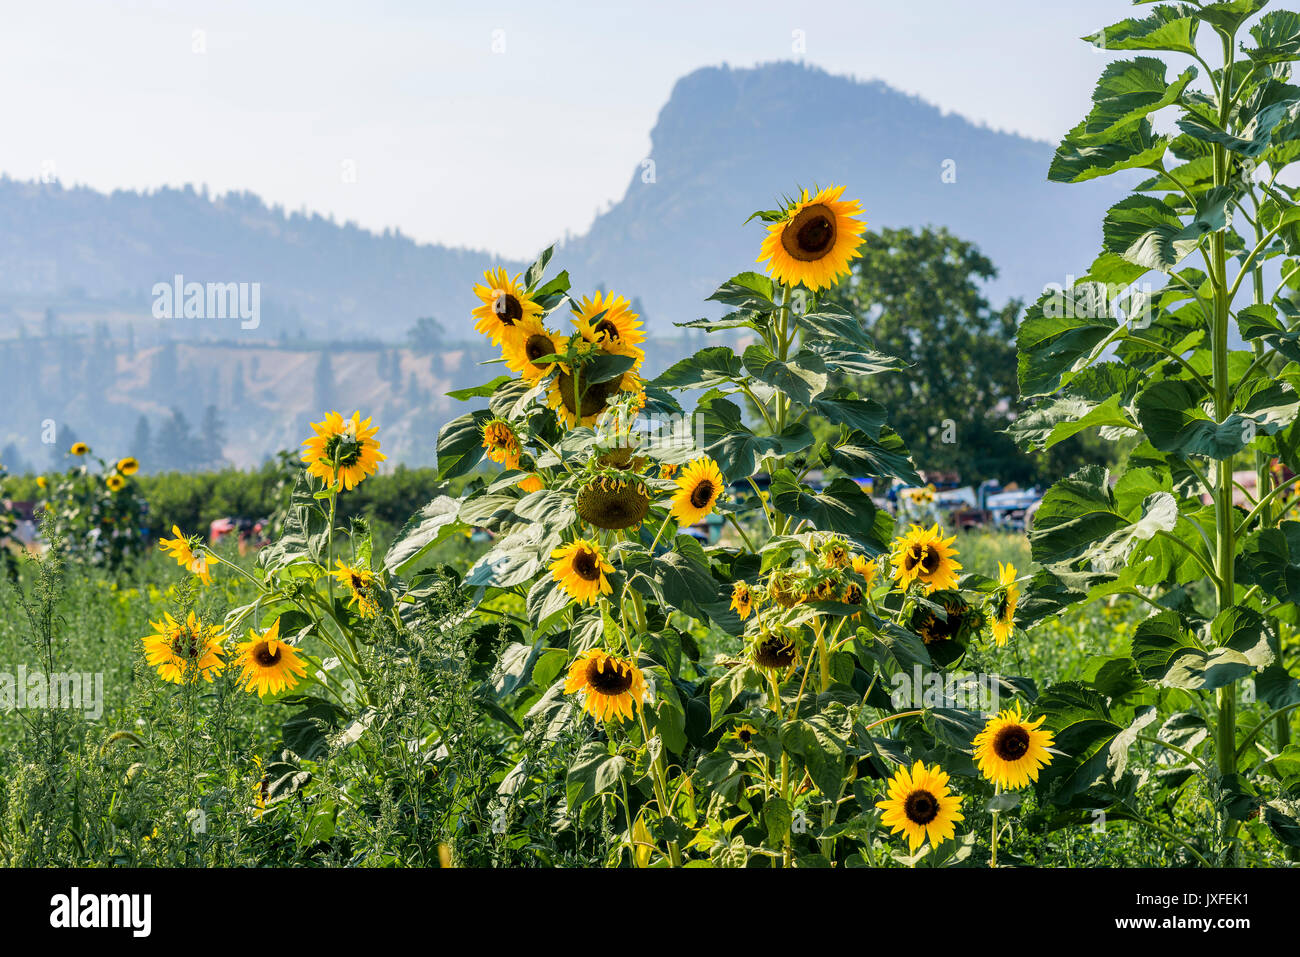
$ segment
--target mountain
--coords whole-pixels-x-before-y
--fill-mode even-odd
[[[1045,182],[1055,146],[983,127],[877,82],[861,82],[785,61],[752,69],[704,68],[685,76],[677,83],[652,132],[651,166],[634,171],[623,199],[594,222],[588,233],[557,252],[580,289],[598,281],[635,292],[653,321],[685,321],[703,314],[702,300],[731,275],[753,265],[764,230],[758,222],[740,228],[752,211],[776,207],[779,194],[830,183],[847,185],[846,198],[859,198],[871,228],[945,225],[958,236],[975,241],[1001,271],[987,292],[996,304],[1008,298],[1036,299],[1048,282],[1064,283],[1067,271],[1080,274],[1101,249],[1100,214],[1126,193],[1106,182],[1067,186]]]

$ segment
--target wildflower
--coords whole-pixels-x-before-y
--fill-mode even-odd
[[[493,345],[498,345],[514,332],[514,328],[521,320],[539,315],[542,310],[523,289],[518,275],[512,280],[504,268],[487,270],[484,275],[485,285],[474,285],[474,291],[482,303],[471,312],[477,320],[475,330],[489,337]]]
[[[90,449],[86,443],[82,442],[74,442],[69,450],[70,454],[80,457],[89,453]]]
[[[554,560],[550,567],[552,577],[572,599],[580,603],[594,604],[601,594],[612,594],[612,587],[606,576],[614,571],[613,566],[606,561],[598,545],[590,540],[580,539],[554,550],[551,556]]]
[[[139,461],[134,457],[126,457],[119,460],[116,465],[116,471],[125,476],[130,476],[135,474],[139,469]]]
[[[676,481],[678,492],[673,496],[671,514],[682,525],[692,525],[701,521],[712,512],[724,487],[723,477],[716,463],[710,458],[700,458],[689,463]]]
[[[110,474],[105,479],[105,484],[108,489],[113,492],[119,491],[126,486],[126,481],[120,474]]]
[[[359,410],[350,418],[344,418],[336,411],[330,411],[321,423],[311,423],[311,427],[316,434],[303,441],[304,450],[300,459],[308,465],[307,472],[324,480],[326,486],[342,490],[350,490],[376,471],[379,462],[387,458],[379,451],[380,443],[375,437],[379,427],[371,427],[371,418],[361,419]]]
[[[349,565],[336,558],[336,569],[328,573],[347,588],[351,596],[348,606],[356,608],[362,617],[375,617],[379,609],[373,593],[375,576],[370,570]]]
[[[547,330],[539,318],[531,316],[515,324],[515,334],[506,338],[503,344],[503,353],[506,365],[511,371],[520,374],[525,381],[535,383],[553,371],[556,366],[555,362],[538,362],[548,355],[564,354],[567,342],[561,337]]]
[[[1048,750],[1054,743],[1052,733],[1039,729],[1045,718],[1026,722],[1017,701],[1014,711],[1007,708],[988,721],[983,729],[974,739],[974,757],[981,774],[1002,788],[1019,788],[1038,780],[1039,770],[1051,763],[1052,757]]]
[[[296,649],[279,638],[279,617],[262,634],[249,630],[249,641],[238,644],[236,650],[240,656],[241,673],[240,679],[247,691],[255,691],[261,697],[293,688],[306,673],[306,667],[299,657]]]
[[[748,619],[753,610],[755,602],[753,589],[746,583],[738,580],[733,586],[730,608],[736,611],[742,621]]]
[[[178,526],[173,525],[172,532],[174,539],[160,539],[159,548],[166,552],[182,567],[199,577],[204,585],[211,585],[211,576],[206,556],[193,550],[193,542],[182,534]]]
[[[831,186],[811,197],[803,190],[799,200],[789,207],[783,220],[768,226],[768,234],[763,240],[757,262],[768,262],[768,272],[777,280],[789,285],[802,284],[814,291],[831,286],[850,271],[850,263],[859,256],[866,223],[854,217],[862,212],[858,201],[841,201],[844,188]]]
[[[633,716],[633,709],[641,710],[647,689],[643,674],[635,664],[598,649],[590,649],[579,654],[569,669],[564,688],[565,693],[585,692],[583,710],[598,720],[606,721],[616,718],[620,721]]]
[[[1014,628],[1013,620],[1019,597],[1019,588],[1016,582],[1017,573],[1013,564],[1004,565],[999,561],[999,583],[1002,587],[995,598],[992,631],[995,642],[998,646],[1005,646]]]
[[[220,643],[224,636],[216,625],[206,625],[191,611],[186,620],[179,624],[169,613],[164,613],[164,621],[150,623],[155,632],[142,638],[147,662],[156,669],[163,680],[179,684],[196,681],[200,677],[209,682],[224,669],[225,664],[220,657],[225,653]]]
[[[929,530],[913,524],[907,534],[895,539],[891,560],[894,566],[894,576],[904,590],[915,580],[926,586],[927,592],[955,587],[957,583],[957,572],[963,567],[954,560],[958,552],[952,546],[955,536],[944,539],[937,523]]]
[[[911,852],[915,852],[928,837],[932,848],[955,836],[955,822],[965,820],[959,812],[962,797],[951,793],[947,785],[950,776],[937,764],[929,768],[919,759],[910,770],[902,766],[888,784],[888,799],[876,803],[884,812],[880,822],[891,829],[891,833],[906,834]]]

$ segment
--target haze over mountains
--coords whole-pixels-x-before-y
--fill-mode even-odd
[[[429,432],[451,412],[441,392],[490,377],[458,348],[456,362],[398,347],[418,317],[436,317],[450,348],[471,338],[472,285],[494,261],[486,252],[419,244],[395,231],[376,234],[316,215],[285,212],[247,193],[210,197],[203,188],[105,193],[4,179],[0,189],[0,337],[27,336],[26,345],[11,340],[1,361],[25,397],[0,431],[0,440],[41,466],[40,421],[54,417],[118,447],[129,442],[141,414],[153,419],[177,407],[194,423],[213,405],[230,426],[220,457],[243,464],[258,460],[301,431],[321,398],[352,408],[365,401],[411,426],[391,434],[395,460],[429,461]],[[602,284],[639,300],[655,336],[676,337],[672,323],[709,313],[703,299],[732,273],[753,266],[763,227],[743,220],[801,185],[846,183],[872,227],[942,225],[978,243],[1002,272],[988,290],[992,301],[1035,298],[1045,285],[1083,271],[1100,245],[1100,214],[1117,195],[1108,183],[1063,187],[1044,181],[1054,146],[981,127],[877,82],[860,82],[792,62],[749,69],[705,68],[680,79],[653,129],[650,155],[630,171],[627,191],[588,231],[557,249],[554,268],[568,268],[580,294]],[[243,330],[237,320],[155,319],[152,287],[179,274],[189,282],[260,283],[261,322]],[[316,351],[330,353],[328,381],[304,384],[302,369],[323,375]],[[660,346],[660,365],[687,349],[684,342]],[[301,371],[256,378],[251,369]],[[399,386],[376,393],[376,375]],[[228,341],[220,349],[197,344],[214,338]],[[353,361],[356,350],[385,357]]]

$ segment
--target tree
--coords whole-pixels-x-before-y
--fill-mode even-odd
[[[411,348],[418,353],[427,353],[434,352],[444,343],[446,335],[440,323],[432,317],[422,317],[407,331],[407,337]]]
[[[148,418],[144,415],[140,415],[137,421],[129,453],[134,456],[140,461],[142,471],[151,467],[152,463],[148,460],[153,454],[153,443],[152,432]]]
[[[318,410],[325,411],[333,408],[336,390],[330,357],[328,351],[322,349],[315,373],[313,400],[313,407]]]
[[[215,405],[208,405],[205,409],[200,428],[200,443],[205,453],[206,463],[212,466],[219,466],[225,463],[224,448],[226,438],[223,421]]]
[[[900,374],[845,381],[846,386],[885,405],[894,425],[921,470],[958,472],[964,484],[977,484],[986,479],[1031,483],[1045,478],[1048,461],[1022,452],[1004,431],[1016,415],[1018,399],[1015,336],[1021,303],[1012,301],[995,311],[984,297],[979,285],[997,276],[994,265],[975,245],[942,229],[885,229],[867,234],[851,278],[837,287],[836,299],[860,317],[879,351],[902,358],[911,367]],[[1060,459],[1082,456],[1081,443],[1060,446],[1050,468],[1067,467]]]

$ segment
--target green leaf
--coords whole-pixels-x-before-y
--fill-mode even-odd
[[[446,495],[440,495],[422,508],[406,523],[391,544],[384,557],[384,566],[391,574],[404,575],[417,564],[430,549],[461,527],[457,521],[460,502]]]
[[[1221,460],[1230,458],[1252,443],[1257,434],[1272,435],[1293,421],[1300,410],[1300,400],[1291,384],[1284,380],[1267,383],[1258,391],[1248,397],[1241,411],[1234,412],[1222,422],[1215,422],[1206,410],[1209,398],[1196,383],[1184,380],[1166,380],[1150,386],[1137,399],[1138,418],[1150,442],[1159,450],[1184,455],[1202,455]]]
[[[790,469],[780,469],[772,477],[770,489],[772,506],[779,512],[810,522],[817,530],[844,534],[852,540],[878,551],[886,544],[879,541],[875,530],[877,510],[871,499],[854,481],[842,477],[834,480],[819,494],[799,483]]]
[[[475,387],[450,391],[445,395],[458,400],[466,400],[472,398],[482,398],[492,396],[500,385],[506,382],[512,381],[513,377],[508,375],[502,375],[496,377],[489,382]]]
[[[1180,118],[1176,123],[1186,135],[1203,142],[1220,145],[1233,152],[1255,160],[1271,146],[1274,129],[1295,110],[1300,101],[1300,90],[1282,83],[1270,83],[1261,89],[1243,110],[1240,119],[1250,118],[1241,131],[1241,137],[1226,132],[1195,115]]]
[[[814,396],[822,393],[826,388],[828,379],[825,365],[819,355],[807,349],[803,349],[786,363],[777,359],[764,344],[755,344],[748,347],[743,354],[743,361],[746,368],[757,380],[769,386],[778,393],[783,393],[804,407],[810,406]]]
[[[773,303],[773,285],[770,277],[754,272],[745,272],[734,276],[708,297],[708,300],[741,307],[771,307]]]
[[[1289,361],[1300,362],[1300,332],[1288,330],[1279,320],[1276,309],[1270,304],[1256,304],[1241,309],[1237,315],[1238,329],[1243,339],[1249,342],[1257,339],[1278,352]]]
[[[1048,179],[1054,182],[1076,183],[1134,168],[1156,168],[1171,142],[1171,137],[1154,135],[1149,121],[1144,118],[1134,125],[1123,128],[1104,140],[1094,142],[1086,131],[1087,121],[1083,121],[1066,136],[1059,146],[1049,170]]]
[[[730,347],[718,346],[700,350],[694,355],[679,361],[659,375],[653,382],[660,387],[670,389],[703,389],[731,383],[743,376],[742,360]]]
[[[1110,63],[1103,72],[1093,95],[1094,105],[1083,126],[1083,135],[1097,139],[1109,136],[1119,129],[1176,102],[1198,71],[1191,66],[1171,84],[1166,79],[1166,65],[1160,58],[1140,57],[1133,60],[1123,60]]]
[[[1217,615],[1209,628],[1213,647],[1203,647],[1187,629],[1176,612],[1164,611],[1141,622],[1133,635],[1131,654],[1144,678],[1171,687],[1187,690],[1213,690],[1245,677],[1266,666],[1273,660],[1267,627],[1258,612],[1244,606],[1230,606]]]
[[[614,788],[618,783],[626,768],[627,762],[622,756],[610,754],[607,743],[593,741],[586,744],[580,749],[568,771],[566,778],[566,795],[568,808],[573,812],[587,801]]]
[[[1246,537],[1242,542],[1235,564],[1235,573],[1240,583],[1249,586],[1257,585],[1275,600],[1300,604],[1300,522],[1286,521],[1276,528],[1263,528]]]
[[[1139,732],[1158,717],[1158,710],[1148,707],[1141,710],[1127,727],[1115,722],[1101,694],[1077,682],[1066,682],[1049,687],[1035,703],[1035,711],[1045,715],[1045,726],[1054,733],[1054,749],[1061,752],[1040,774],[1040,785],[1048,791],[1051,800],[1062,805],[1099,783],[1113,784],[1126,771],[1128,751]]]
[[[860,432],[849,433],[844,444],[832,447],[830,452],[832,464],[846,472],[852,477],[894,477],[910,485],[918,486],[924,483],[916,472],[910,455],[901,438],[890,429],[885,428],[878,442]]]
[[[701,400],[695,414],[701,418],[706,453],[717,462],[721,471],[728,481],[734,481],[758,473],[766,456],[782,456],[806,449],[812,442],[812,433],[807,424],[802,422],[789,426],[782,434],[775,436],[759,436],[745,425],[739,407],[729,400],[715,395]]]
[[[1120,329],[1109,309],[1110,291],[1106,285],[1084,281],[1071,288],[1046,292],[1028,311],[1017,332],[1018,370],[1022,394],[1027,397],[1050,394],[1055,391],[1075,373],[1089,364]]]
[[[439,477],[444,479],[463,475],[471,471],[483,457],[482,436],[483,425],[493,416],[488,410],[475,410],[450,421],[443,426],[439,433],[437,447]]]
[[[888,417],[886,409],[876,400],[868,398],[857,398],[843,395],[841,390],[833,396],[815,399],[811,406],[812,411],[833,424],[840,425],[865,433],[874,439],[879,439],[881,429]]]
[[[1244,51],[1251,60],[1257,63],[1273,63],[1290,61],[1300,57],[1300,13],[1288,10],[1274,10],[1264,15],[1250,30],[1258,46]]]
[[[1103,245],[1105,249],[1142,268],[1170,272],[1199,245],[1202,238],[1210,232],[1225,228],[1228,221],[1228,206],[1236,192],[1228,187],[1209,191],[1198,201],[1197,213],[1186,226],[1171,206],[1157,197],[1134,195],[1111,207],[1103,224]]]
[[[1143,18],[1129,18],[1083,39],[1105,50],[1157,50],[1177,52],[1192,55],[1197,53],[1195,41],[1198,26],[1195,7],[1182,3],[1156,6],[1149,15]]]

